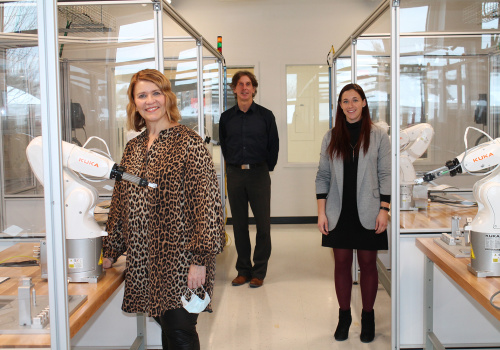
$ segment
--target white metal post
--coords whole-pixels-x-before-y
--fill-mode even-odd
[[[197,84],[198,102],[198,133],[204,141],[205,137],[204,109],[204,105],[203,82],[204,84],[203,77],[203,45],[202,38],[199,39],[201,40],[197,40]]]
[[[162,2],[154,2],[153,5],[154,13],[155,33],[154,39],[156,44],[155,47],[155,63],[156,69],[163,73],[164,73],[164,63],[163,30],[163,17]]]
[[[225,66],[222,60],[219,60],[218,68],[219,90],[219,120],[222,113],[224,109],[225,89],[226,82],[225,75]],[[221,201],[224,218],[224,223],[226,218],[226,209],[225,186],[225,164],[224,157],[222,153],[222,147],[218,147],[220,148],[220,185]],[[220,141],[220,135],[217,141],[221,142]]]
[[[332,129],[335,123],[334,121],[336,117],[337,103],[337,97],[336,93],[337,85],[337,59],[334,59],[332,64],[331,71],[331,75],[330,82],[331,80],[330,89],[330,107],[329,105],[330,113],[329,128]]]
[[[393,349],[400,349],[400,329],[399,325],[400,319],[400,293],[399,263],[400,241],[399,231],[400,225],[400,206],[399,202],[400,198],[399,176],[400,158],[399,142],[400,96],[400,23],[399,0],[393,0],[391,8],[391,110],[391,141],[393,158],[391,171],[392,175],[391,216],[391,303],[391,343]]]
[[[58,51],[57,4],[55,0],[37,0],[38,18],[38,34],[40,69],[40,86],[44,171],[44,194],[47,248],[49,302],[50,310],[50,317],[51,349],[64,350],[70,350],[70,339],[65,248],[64,212],[63,188],[62,183],[61,140],[59,66]]]
[[[357,40],[356,38],[352,38],[351,43],[351,82],[353,83],[357,83],[357,52],[356,54],[357,47],[356,49]],[[358,270],[359,270],[358,262],[357,257],[357,250],[354,250],[353,255],[352,275],[354,284],[358,284],[359,278]]]
[[[356,48],[357,42],[357,38],[353,38],[351,42],[351,82],[353,83],[357,83],[357,53]]]

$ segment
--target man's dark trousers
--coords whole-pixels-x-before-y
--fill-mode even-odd
[[[232,217],[235,243],[237,254],[236,268],[239,275],[255,278],[264,279],[267,272],[268,261],[271,253],[270,220],[271,181],[267,164],[265,163],[254,168],[244,169],[230,165],[227,166],[227,184],[228,194]],[[253,258],[254,264],[252,268],[251,257],[251,245],[248,224],[249,226],[248,202],[255,218],[257,231],[256,236],[256,243]]]

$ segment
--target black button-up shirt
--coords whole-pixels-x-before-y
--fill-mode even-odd
[[[219,134],[222,151],[226,163],[238,165],[245,164],[256,164],[266,162],[269,168],[269,172],[273,170],[277,162],[279,149],[279,137],[275,117],[271,111],[253,102],[249,109],[246,113],[240,110],[237,104],[220,115]]]

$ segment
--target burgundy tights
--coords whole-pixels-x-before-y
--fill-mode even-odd
[[[360,282],[363,310],[370,313],[373,309],[378,287],[378,273],[376,265],[377,254],[377,250],[357,250],[357,254],[360,271]],[[343,249],[333,248],[334,253],[335,269],[334,276],[336,292],[340,310],[346,310],[350,309],[352,283],[353,283],[352,273],[353,249]]]

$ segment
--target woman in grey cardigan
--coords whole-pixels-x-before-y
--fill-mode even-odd
[[[349,84],[344,87],[339,95],[335,125],[325,136],[322,143],[320,160],[316,180],[316,190],[318,209],[318,227],[323,236],[321,245],[333,248],[335,264],[335,285],[339,308],[339,322],[334,335],[337,341],[347,340],[350,325],[352,320],[350,306],[352,282],[352,275],[351,271],[354,249],[356,249],[360,268],[360,284],[362,297],[361,342],[372,342],[375,336],[374,312],[373,308],[378,287],[378,275],[376,265],[377,251],[388,249],[387,229],[391,190],[391,148],[389,138],[386,132],[372,123],[364,91],[358,84]]]

